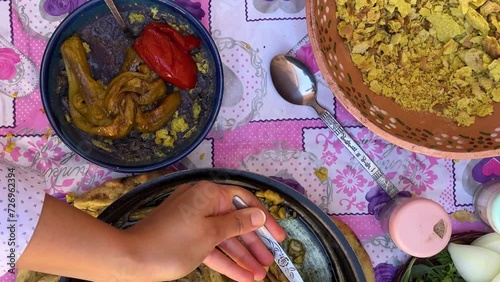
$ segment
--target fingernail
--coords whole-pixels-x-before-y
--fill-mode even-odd
[[[264,225],[266,218],[265,214],[262,210],[258,209],[257,210],[252,212],[250,216],[251,222],[254,227],[255,225],[255,227]]]

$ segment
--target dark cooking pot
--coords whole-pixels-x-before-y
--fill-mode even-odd
[[[282,183],[267,177],[244,171],[224,169],[214,169],[210,168],[180,171],[168,174],[137,187],[117,200],[101,213],[98,218],[118,228],[125,228],[134,223],[128,222],[128,216],[132,211],[145,206],[157,205],[172,193],[178,185],[203,180],[212,181],[221,184],[237,185],[254,192],[269,189],[279,193],[285,200],[284,205],[296,212],[297,218],[284,220],[279,222],[287,232],[288,237],[298,239],[304,244],[306,251],[305,261],[299,270],[305,281],[355,281],[362,282],[366,281],[360,264],[352,248],[340,230],[327,215],[303,195]],[[59,281],[83,281],[64,277]]]

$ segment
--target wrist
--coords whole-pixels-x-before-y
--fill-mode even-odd
[[[147,236],[135,228],[130,228],[125,230],[121,230],[123,259],[120,266],[119,264],[115,269],[118,271],[116,273],[117,281],[131,281],[135,282],[142,281],[157,281],[172,280],[177,279],[175,271],[168,267],[175,265],[175,261],[171,261],[165,254],[165,250],[159,250],[157,246],[152,246],[149,244],[153,241],[144,240]]]
[[[111,274],[115,281],[121,281],[125,282],[130,281],[144,281],[144,274],[147,273],[144,267],[144,260],[143,249],[142,251],[140,241],[135,239],[135,236],[126,230],[119,230],[119,235],[116,242],[119,256],[116,257],[113,261],[112,272]]]

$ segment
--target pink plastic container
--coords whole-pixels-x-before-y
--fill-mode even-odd
[[[382,212],[381,222],[383,230],[390,236],[394,243],[399,249],[412,256],[421,258],[430,257],[442,251],[447,245],[451,237],[452,229],[450,217],[441,205],[429,199],[418,197],[413,197],[409,198],[396,198],[386,206]]]

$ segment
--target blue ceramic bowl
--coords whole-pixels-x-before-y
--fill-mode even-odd
[[[180,160],[197,147],[213,126],[221,105],[223,90],[223,81],[222,64],[215,43],[208,32],[197,19],[184,9],[173,2],[157,0],[115,0],[118,9],[127,21],[131,22],[130,13],[140,13],[147,14],[146,23],[151,18],[179,26],[187,27],[189,31],[202,40],[200,51],[207,61],[209,70],[198,93],[186,106],[184,96],[179,111],[183,108],[183,113],[191,112],[194,101],[203,107],[198,119],[191,122],[196,125],[190,135],[178,139],[173,148],[164,147],[159,151],[155,146],[155,152],[149,152],[150,147],[146,142],[142,143],[139,133],[134,137],[127,137],[119,141],[118,145],[107,146],[106,151],[102,149],[102,140],[97,142],[94,137],[85,133],[68,121],[67,90],[61,90],[61,81],[66,81],[60,48],[63,41],[76,33],[80,34],[85,27],[111,14],[104,1],[100,0],[90,0],[69,14],[55,31],[48,43],[42,60],[40,81],[41,89],[41,96],[45,112],[54,131],[68,147],[76,153],[90,162],[115,171],[130,173],[144,172],[163,168]],[[113,36],[123,36],[115,20],[107,22],[106,30],[112,30]],[[135,22],[135,31],[137,36],[140,30]],[[104,69],[110,66],[103,62]],[[91,65],[93,72],[96,65]],[[105,44],[116,44],[112,41]],[[120,68],[116,68],[117,74]],[[119,150],[113,150],[119,146]]]

